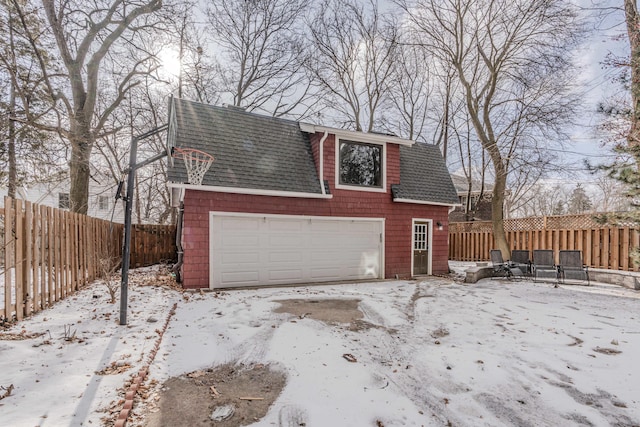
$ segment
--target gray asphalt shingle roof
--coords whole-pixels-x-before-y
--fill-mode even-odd
[[[400,184],[392,186],[394,198],[406,199],[452,205],[460,203],[457,194],[439,148],[435,145],[423,143],[416,143],[411,146],[400,146]]]
[[[467,177],[453,173],[451,176],[452,180],[457,191],[461,193],[466,194],[468,190],[468,186]],[[482,182],[476,179],[472,179],[472,192],[479,192],[482,187]],[[489,192],[493,189],[493,185],[488,183],[484,183],[484,192]]]
[[[298,122],[250,113],[235,107],[218,107],[180,99],[173,99],[175,118],[175,146],[193,148],[207,152],[216,158],[201,185],[322,194],[308,134],[302,131]],[[401,182],[392,186],[393,197],[442,204],[459,204],[454,186],[438,147],[428,144],[416,143],[411,146],[400,146]],[[177,159],[168,169],[168,180],[177,183],[186,183],[188,179],[183,162]]]
[[[201,185],[312,193],[322,193],[319,182],[308,135],[301,131],[297,122],[249,113],[238,108],[213,106],[181,99],[174,99],[176,119],[176,146],[192,148],[204,151],[214,156],[215,160],[203,180]],[[173,167],[168,167],[168,181],[184,183],[188,181],[185,168],[182,160],[176,160]]]

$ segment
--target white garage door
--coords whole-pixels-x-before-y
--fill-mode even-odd
[[[376,278],[384,277],[383,264],[383,243],[384,219],[290,216],[278,215],[241,214],[210,212],[210,287],[251,286]]]

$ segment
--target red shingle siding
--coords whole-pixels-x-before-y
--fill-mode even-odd
[[[320,164],[319,159],[319,148],[320,146],[319,141],[321,140],[322,136],[323,135],[317,134],[312,134],[311,136],[310,134],[311,149],[314,161],[316,166],[316,170],[318,174],[319,177],[320,175],[319,164]]]
[[[386,171],[387,175],[387,188],[391,184],[400,184],[400,149],[399,145],[393,144],[387,144],[387,167]]]
[[[183,284],[185,288],[209,287],[209,211],[296,215],[385,218],[385,278],[406,278],[411,276],[412,238],[412,219],[432,219],[434,225],[432,245],[432,274],[442,274],[448,272],[448,232],[447,227],[448,207],[405,203],[393,203],[389,185],[400,183],[399,147],[394,144],[387,144],[387,193],[335,189],[335,139],[331,134],[324,143],[325,170],[324,179],[328,179],[333,199],[311,199],[248,195],[187,190],[184,201],[185,206],[183,244],[184,249]],[[312,148],[315,158],[319,153],[317,139],[315,145],[312,137]],[[438,221],[446,226],[440,232],[436,225]]]

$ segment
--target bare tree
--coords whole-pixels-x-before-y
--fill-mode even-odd
[[[627,211],[630,207],[630,201],[626,196],[626,189],[620,181],[613,179],[606,175],[602,174],[596,178],[596,186],[600,192],[595,197],[594,203],[596,212],[618,212]]]
[[[173,92],[180,98],[188,98],[213,105],[220,100],[220,80],[214,54],[216,50],[215,43],[210,43],[207,39],[207,27],[196,20],[200,16],[197,0],[181,1],[174,9],[173,14],[167,17],[165,24],[167,29],[157,41],[153,49],[161,65],[155,78],[168,86],[164,90]]]
[[[457,111],[452,111],[453,95],[456,89],[455,71],[450,63],[443,63],[444,71],[436,74],[439,83],[436,91],[440,100],[441,114],[434,132],[434,143],[440,147],[445,161],[447,163],[448,157],[449,140],[451,117],[455,115]],[[460,102],[456,105],[460,108]]]
[[[131,94],[111,116],[109,126],[113,128],[121,128],[121,132],[108,134],[96,140],[95,144],[96,152],[92,165],[104,176],[108,177],[112,180],[114,193],[118,182],[124,179],[128,165],[128,154],[131,135],[135,134],[137,129],[151,129],[158,128],[166,122],[168,101],[166,87],[151,76],[147,76],[140,84],[131,90]],[[135,197],[133,209],[134,216],[133,221],[139,223],[166,223],[171,216],[170,195],[166,180],[166,161],[158,161],[137,170],[135,185]],[[139,159],[148,158],[166,150],[166,139],[162,133],[144,140],[138,147]]]
[[[530,186],[528,192],[530,197],[525,200],[521,201],[518,205],[513,207],[511,212],[513,217],[547,216],[564,214],[566,210],[566,202],[569,197],[569,191],[565,186],[558,184],[553,185],[545,182],[539,182]]]
[[[41,180],[43,169],[54,175],[61,165],[56,158],[60,148],[47,133],[38,131],[30,120],[46,116],[51,108],[43,101],[45,97],[39,84],[42,76],[28,40],[20,29],[20,19],[11,0],[0,0],[0,31],[7,36],[0,42],[0,79],[2,90],[0,96],[0,105],[2,117],[0,128],[3,143],[0,147],[0,163],[4,172],[0,172],[0,179],[8,184],[8,195],[15,198],[17,186]],[[34,26],[38,25],[37,14],[32,10],[23,18]],[[46,51],[39,52],[48,65],[54,63]],[[27,118],[24,111],[32,111],[32,118]]]
[[[59,126],[43,120],[36,123],[40,128],[57,132],[71,144],[71,157],[69,161],[70,189],[70,207],[72,211],[86,213],[87,209],[90,171],[90,158],[95,140],[110,130],[105,127],[111,115],[126,97],[130,89],[138,84],[138,77],[150,72],[154,68],[153,55],[138,47],[144,44],[138,40],[141,34],[152,29],[155,23],[150,17],[162,7],[162,0],[95,0],[89,4],[78,0],[72,0],[58,3],[52,0],[42,0],[43,25],[39,28],[47,28],[48,34],[53,40],[62,65],[60,70],[50,68],[42,56],[43,35],[26,19],[31,3],[13,0],[14,7],[21,21],[22,27],[32,46],[41,69],[43,86],[52,102],[58,107]],[[117,77],[115,86],[105,88],[101,72],[108,61],[111,65],[110,72]]]
[[[572,68],[570,49],[577,41],[578,29],[576,13],[568,2],[557,0],[422,0],[396,0],[407,16],[415,38],[444,62],[452,64],[462,89],[462,95],[477,138],[490,159],[495,179],[492,197],[492,219],[497,246],[507,258],[510,252],[503,226],[505,195],[508,175],[514,167],[514,157],[520,158],[520,167],[526,166],[532,153],[540,153],[539,147],[548,141],[558,140],[562,132],[562,126],[571,120],[575,105],[575,98],[572,94]]]
[[[220,89],[233,97],[233,105],[242,107],[250,111],[255,110],[269,111],[273,116],[293,115],[304,118],[309,112],[309,105],[304,105],[312,87],[303,69],[304,55],[302,31],[301,26],[303,15],[310,5],[310,0],[264,0],[256,1],[234,0],[209,0],[207,10],[210,36],[221,51],[217,56],[218,72],[221,79]]]
[[[308,24],[313,54],[308,61],[308,68],[321,85],[324,92],[324,102],[341,116],[335,119],[343,126],[360,131],[371,131],[381,124],[382,107],[388,99],[389,88],[394,71],[394,59],[398,42],[398,28],[394,21],[383,22],[376,1],[370,0],[365,7],[354,0],[325,0],[317,7],[317,11]]]
[[[397,47],[395,56],[392,61],[392,73],[388,79],[394,83],[388,85],[389,102],[384,117],[385,126],[391,133],[403,136],[407,138],[426,142],[429,138],[426,133],[432,131],[428,127],[432,102],[430,98],[433,91],[433,82],[429,55],[422,47],[405,44]]]

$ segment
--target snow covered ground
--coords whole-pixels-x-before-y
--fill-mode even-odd
[[[280,413],[293,407],[309,426],[469,426],[640,425],[640,292],[598,283],[588,287],[487,279],[469,286],[445,278],[338,285],[197,293],[184,293],[166,286],[154,286],[153,268],[135,271],[148,279],[133,282],[129,292],[129,326],[118,326],[118,304],[108,304],[107,288],[97,283],[32,318],[0,332],[0,388],[14,387],[8,396],[0,400],[0,426],[111,426],[120,408],[126,381],[143,366],[174,303],[178,305],[147,378],[147,384],[164,381],[173,376],[230,362],[271,364],[287,374],[286,386],[265,417],[252,425],[259,426],[280,425]],[[274,312],[281,300],[294,299],[356,299],[369,327],[352,328],[345,324],[328,324],[309,317]],[[145,401],[137,399],[130,425],[144,425],[144,412],[153,395]],[[344,354],[354,355],[355,363],[344,359]]]

